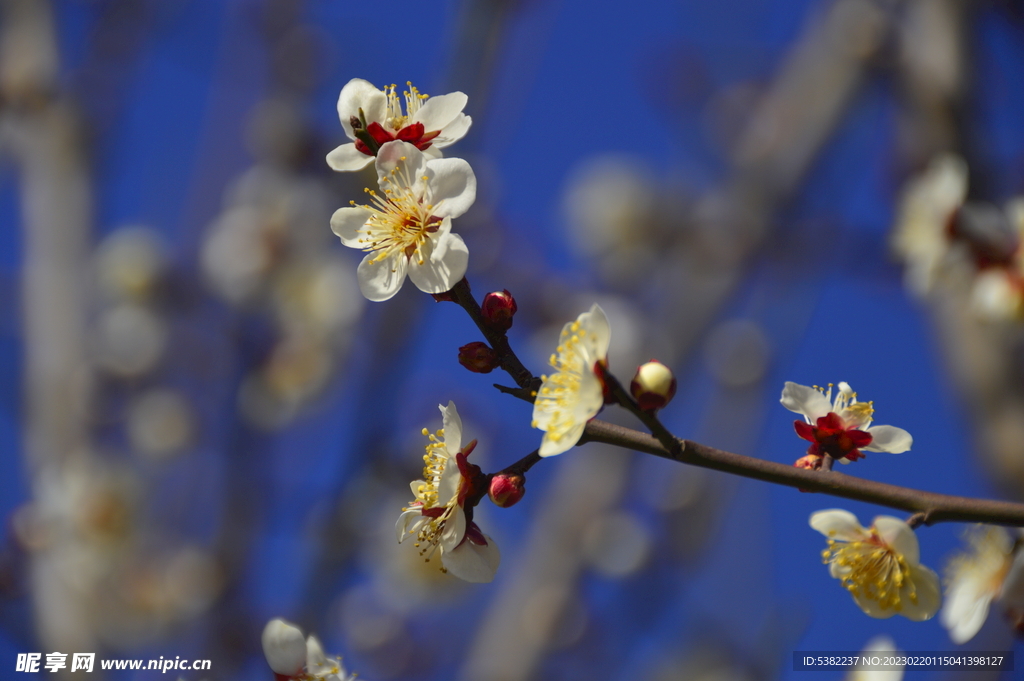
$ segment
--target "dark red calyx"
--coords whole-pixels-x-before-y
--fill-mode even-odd
[[[794,427],[798,436],[812,443],[807,452],[809,456],[823,456],[827,454],[836,459],[845,458],[853,462],[865,456],[858,450],[870,444],[873,438],[869,433],[853,428],[848,428],[841,418],[832,411],[826,415],[818,418],[815,425],[808,424],[802,421],[794,421]]]

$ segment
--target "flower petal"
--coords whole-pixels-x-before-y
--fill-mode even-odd
[[[904,584],[900,591],[903,607],[899,614],[913,621],[924,621],[932,618],[940,608],[942,597],[941,599],[940,581],[938,575],[932,570],[922,565],[910,565],[909,582]],[[909,597],[913,593],[916,597],[916,602]]]
[[[426,522],[427,518],[423,516],[419,508],[402,511],[396,524],[396,532],[398,543],[402,543],[407,537],[418,532],[419,528]]]
[[[920,560],[918,540],[916,534],[904,520],[891,516],[877,516],[873,522],[873,526],[881,539],[912,566],[918,564]]]
[[[541,457],[547,457],[557,455],[567,451],[577,444],[584,431],[586,424],[584,421],[575,425],[563,433],[561,438],[555,439],[550,432],[545,432],[538,452]]]
[[[420,250],[424,260],[413,259],[409,266],[409,275],[414,284],[423,292],[434,294],[449,291],[464,277],[468,266],[468,249],[461,237],[455,234],[448,233],[435,240],[428,241]]]
[[[610,325],[606,313],[598,304],[594,303],[588,312],[581,314],[577,320],[580,324],[585,334],[585,343],[590,355],[590,360],[594,362],[606,360],[610,341]]]
[[[475,201],[477,182],[473,170],[465,160],[456,158],[446,158],[427,161],[426,165],[433,174],[429,182],[430,190],[430,201],[435,207],[433,214],[439,217],[458,217],[465,213]]]
[[[433,140],[432,145],[429,149],[447,147],[461,139],[466,135],[472,124],[472,118],[466,114],[461,114],[441,130],[441,134]]]
[[[307,649],[306,642],[300,629],[282,619],[278,618],[268,622],[262,633],[262,648],[268,664],[275,673],[287,676],[293,676],[298,674],[306,663]]]
[[[864,597],[861,591],[851,592],[855,602],[862,611],[869,616],[876,619],[887,619],[892,617],[897,614],[896,610],[892,608],[882,608],[878,601]]]
[[[322,646],[316,636],[310,635],[306,641],[307,649],[307,659],[306,663],[308,673],[315,675],[322,670],[326,666],[327,660],[326,655],[324,654]]]
[[[412,123],[422,123],[426,132],[431,132],[441,130],[458,118],[468,102],[468,96],[461,92],[455,92],[444,95],[429,97],[422,106],[411,118]]]
[[[949,630],[951,640],[957,644],[963,644],[975,636],[985,622],[994,593],[988,586],[985,579],[978,579],[987,575],[973,572],[962,576],[949,583],[940,617],[941,624]]]
[[[330,152],[326,158],[326,162],[333,170],[342,172],[349,171],[357,171],[364,168],[374,161],[374,157],[358,151],[354,143],[348,143],[339,146]]]
[[[860,541],[866,538],[867,532],[859,523],[855,515],[843,509],[830,509],[816,512],[810,516],[810,526],[827,537],[839,541]]]
[[[366,208],[353,206],[340,208],[332,215],[331,222],[332,231],[340,238],[343,245],[353,248],[362,248],[360,233],[373,213]]]
[[[463,432],[463,426],[461,418],[453,401],[449,401],[447,405],[438,405],[443,417],[442,427],[444,432],[444,439],[447,451],[451,457],[460,451]]]
[[[862,448],[869,451],[895,453],[902,453],[908,451],[912,446],[913,438],[906,430],[896,427],[885,425],[869,427],[867,431],[872,437],[871,444]]]
[[[786,381],[782,394],[780,402],[786,409],[802,415],[812,423],[817,419],[831,412],[831,405],[821,392],[810,387]]]
[[[999,596],[1000,603],[1008,607],[1018,609],[1024,609],[1024,550],[1018,549],[1015,553],[1010,567],[1004,579]]]
[[[462,541],[465,535],[467,523],[464,510],[459,506],[455,506],[451,514],[445,523],[445,526],[440,537],[439,546],[444,554],[453,551]],[[456,466],[450,466],[453,468],[457,471]]]
[[[347,136],[351,139],[356,140],[350,121],[353,116],[359,117],[359,110],[362,109],[367,123],[383,121],[385,115],[387,100],[385,94],[366,80],[356,78],[349,81],[342,89],[339,96],[337,107],[341,124]]]
[[[390,141],[381,146],[376,157],[375,166],[378,176],[378,182],[383,189],[398,178],[404,183],[408,182],[414,195],[421,196],[424,189],[424,175],[430,178],[434,173],[427,167],[427,160],[422,153],[412,144],[402,141]]]
[[[500,551],[492,538],[485,535],[487,544],[482,546],[470,541],[466,541],[452,551],[442,554],[442,563],[449,572],[454,576],[471,583],[487,583],[492,581],[500,563]]]
[[[409,261],[404,257],[391,257],[373,262],[378,253],[369,253],[360,264],[357,269],[357,277],[360,289],[364,296],[370,301],[382,301],[390,299],[399,291],[405,279]]]

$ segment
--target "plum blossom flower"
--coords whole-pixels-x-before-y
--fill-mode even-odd
[[[904,675],[904,665],[892,665],[898,667],[897,669],[880,669],[862,668],[855,666],[844,676],[844,681],[901,681]],[[895,642],[888,636],[880,635],[869,640],[862,651],[862,655],[866,657],[894,657],[899,657]]]
[[[955,213],[966,200],[968,184],[968,167],[962,158],[946,154],[934,159],[924,173],[909,182],[901,199],[898,218],[893,237],[894,249],[906,262],[905,278],[908,287],[920,296],[930,291],[950,253],[952,243],[950,226]]]
[[[832,383],[827,389],[800,385],[792,382],[786,382],[780,401],[785,408],[803,416],[806,422],[795,421],[794,425],[797,435],[811,443],[803,462],[809,458],[822,457],[827,454],[845,463],[865,457],[860,451],[900,453],[909,450],[912,444],[912,436],[903,429],[887,425],[870,426],[874,410],[872,402],[858,402],[857,395],[846,382],[840,382],[834,403],[832,399]],[[808,464],[800,467],[815,467]]]
[[[455,405],[450,401],[447,406],[438,405],[443,417],[443,428],[432,435],[425,428],[422,433],[430,438],[424,458],[423,480],[414,481],[410,486],[415,499],[404,509],[395,526],[399,543],[410,535],[416,535],[416,544],[428,561],[436,550],[440,552],[442,570],[466,581],[480,583],[492,581],[500,561],[500,553],[493,539],[483,534],[472,518],[474,507],[487,492],[487,479],[478,466],[468,463],[468,457],[475,447],[475,440],[462,447],[462,422]]]
[[[829,565],[831,576],[840,580],[862,610],[871,617],[882,619],[898,614],[914,621],[928,620],[938,611],[941,600],[938,575],[919,563],[919,547],[915,533],[903,520],[889,516],[877,516],[871,528],[863,528],[852,513],[839,509],[818,511],[810,516],[810,526],[828,537],[828,549],[822,553],[823,562]]]
[[[462,112],[468,98],[461,91],[434,97],[422,94],[410,83],[400,99],[395,84],[380,90],[366,80],[356,78],[349,81],[341,90],[337,107],[341,123],[346,135],[352,142],[336,147],[327,157],[327,162],[335,171],[353,171],[360,170],[370,164],[380,148],[389,142],[397,140],[409,143],[432,158],[440,158],[442,149],[461,139],[468,131],[473,120]]]
[[[591,309],[563,327],[556,350],[549,360],[556,372],[548,376],[542,376],[542,384],[535,399],[532,426],[545,432],[539,451],[541,457],[557,455],[568,450],[578,442],[588,421],[598,414],[604,403],[604,383],[601,375],[607,365],[607,356],[610,340],[610,327],[606,314],[599,305],[594,304]]]
[[[461,159],[429,159],[411,143],[397,141],[384,144],[375,160],[381,194],[367,188],[372,205],[353,205],[336,210],[331,220],[332,229],[344,245],[368,252],[357,270],[358,283],[364,296],[373,302],[386,300],[397,294],[407,275],[420,290],[434,294],[447,292],[464,276],[468,262],[468,250],[461,237],[451,232],[451,220],[465,213],[475,200],[476,178],[468,163]]]
[[[302,632],[298,627],[279,618],[267,622],[262,635],[262,645],[267,662],[280,681],[353,681],[356,675],[348,675],[341,663],[341,658],[326,656],[318,639],[314,636],[304,639]]]
[[[966,535],[971,549],[950,559],[946,569],[946,598],[939,620],[947,628],[954,643],[963,644],[975,636],[985,622],[992,602],[997,601],[1012,609],[1024,606],[1021,579],[1024,574],[1024,552],[1019,551],[1014,538],[1005,528],[977,526]]]

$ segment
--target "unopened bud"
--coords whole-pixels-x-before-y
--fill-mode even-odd
[[[469,370],[478,373],[489,373],[500,365],[500,361],[496,352],[485,343],[478,341],[460,347],[459,350],[458,360],[460,364]]]
[[[811,470],[821,470],[823,457],[810,454],[800,458],[794,463],[794,467]]]
[[[517,311],[517,303],[508,290],[504,290],[500,292],[492,292],[487,294],[482,301],[481,312],[486,322],[493,328],[504,331],[510,328],[513,323],[513,317]]]
[[[663,364],[655,360],[651,361],[640,366],[630,384],[631,393],[639,404],[640,408],[646,411],[652,411],[662,408],[674,397],[677,387],[676,379],[670,369]]]
[[[488,492],[488,496],[493,503],[500,507],[508,507],[517,503],[521,500],[525,493],[525,477],[521,475],[497,474],[491,480]]]

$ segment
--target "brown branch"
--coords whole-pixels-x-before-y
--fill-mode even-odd
[[[814,471],[728,452],[686,440],[677,440],[679,447],[674,453],[663,446],[656,438],[641,432],[595,419],[588,423],[580,442],[599,442],[623,447],[692,465],[809,491],[862,501],[921,514],[917,522],[931,525],[940,522],[975,522],[1024,527],[1024,504],[1010,502],[945,495],[858,478],[834,471]]]

